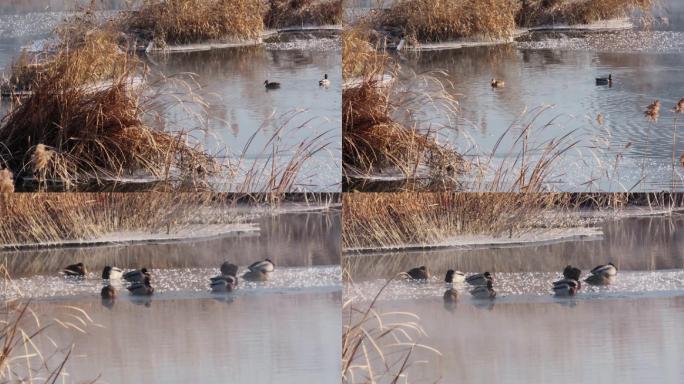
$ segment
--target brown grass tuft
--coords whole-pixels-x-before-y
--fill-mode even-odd
[[[587,24],[602,20],[628,16],[635,10],[649,10],[654,4],[655,0],[533,0],[528,0],[520,10],[516,17],[518,25],[525,27],[563,23],[572,24]]]
[[[15,188],[14,189],[13,173],[8,169],[0,169],[0,194],[9,193],[13,193]]]
[[[212,40],[235,39],[258,39],[264,27],[263,20],[263,15],[266,11],[264,2],[251,0],[144,0],[142,6],[135,10],[125,14],[119,22],[124,31],[148,41],[154,41],[158,45],[195,43]]]
[[[514,0],[401,0],[385,12],[380,12],[375,18],[374,23],[379,30],[400,31],[412,42],[431,42],[451,40],[467,37],[480,36],[490,38],[501,38],[510,36],[515,27],[515,15],[519,8],[519,2]]]
[[[279,28],[293,26],[318,25],[334,25],[341,24],[343,12],[342,0],[268,0],[269,8],[264,18],[265,25],[270,28]]]
[[[647,106],[647,108],[644,113],[645,117],[650,120],[654,122],[658,120],[660,109],[660,102],[659,100],[655,100],[655,101]]]

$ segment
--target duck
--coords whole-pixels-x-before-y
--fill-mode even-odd
[[[83,277],[87,273],[87,269],[86,268],[82,262],[80,262],[76,264],[69,265],[62,270],[61,273],[66,276],[74,276]]]
[[[452,303],[456,303],[458,299],[458,295],[459,295],[457,290],[453,288],[449,288],[444,292],[443,299],[445,304],[447,303],[451,304]]]
[[[234,290],[237,286],[238,282],[238,278],[233,275],[222,275],[211,278],[210,287],[212,290],[212,292],[230,292]]]
[[[613,275],[603,274],[591,274],[591,275],[587,277],[584,281],[587,283],[591,285],[598,286],[603,286],[612,284],[614,277]]]
[[[463,283],[464,282],[466,278],[464,273],[460,271],[454,271],[453,269],[449,269],[446,274],[445,278],[445,282],[448,284],[459,283]]]
[[[275,265],[273,261],[268,258],[264,259],[265,260],[255,262],[248,266],[249,271],[261,271],[269,273],[274,271],[275,267]]]
[[[143,282],[136,282],[131,285],[127,288],[131,295],[138,296],[149,296],[154,293],[154,289],[151,285],[150,278],[147,274],[144,278]]]
[[[227,261],[223,263],[222,264],[219,269],[220,269],[221,275],[228,276],[236,276],[238,271],[238,266]]]
[[[572,265],[568,265],[564,268],[563,273],[563,277],[567,279],[572,279],[578,281],[579,281],[581,274],[581,270],[578,268],[570,266]]]
[[[408,279],[415,280],[428,280],[430,277],[429,273],[426,266],[422,266],[414,268],[413,268],[406,272],[404,272],[400,273],[401,276]]]
[[[493,275],[489,272],[486,272],[478,274],[472,275],[466,278],[465,281],[466,282],[471,285],[476,286],[485,286],[494,281],[494,279]]]
[[[319,87],[326,87],[330,86],[330,81],[327,74],[324,74],[324,78],[321,80],[319,80]]]
[[[250,270],[243,274],[242,278],[248,281],[256,282],[260,282],[267,281],[269,278],[269,273],[265,271],[260,269],[255,269],[257,270]]]
[[[116,296],[116,291],[114,287],[110,285],[105,285],[101,290],[101,298],[104,299],[114,299]]]
[[[556,296],[574,296],[579,289],[580,285],[579,281],[572,279],[567,278],[554,282],[552,288]]]
[[[264,84],[266,89],[279,89],[280,87],[280,83],[276,82],[270,82],[267,80],[265,80]]]
[[[492,78],[490,83],[493,88],[501,88],[505,87],[505,81],[503,80]]]
[[[599,77],[595,79],[596,83],[597,86],[606,85],[612,85],[612,74],[610,74],[606,77]]]
[[[496,293],[493,288],[493,283],[490,279],[486,285],[481,285],[476,287],[470,291],[471,295],[476,299],[493,299],[496,297]]]
[[[617,273],[617,267],[611,262],[607,263],[609,264],[600,265],[592,269],[590,272],[594,275],[603,274],[601,275],[615,276]]]
[[[139,270],[135,270],[127,272],[122,275],[123,279],[129,282],[143,282],[145,279],[150,277],[150,274],[146,268],[143,268]]]
[[[119,268],[111,266],[105,266],[102,273],[102,279],[105,280],[116,280],[121,278],[123,274],[122,270]]]

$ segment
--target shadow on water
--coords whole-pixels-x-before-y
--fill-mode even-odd
[[[339,379],[340,365],[340,293],[305,293],[294,295],[263,295],[223,300],[202,299],[188,300],[153,300],[149,302],[119,300],[111,309],[101,305],[99,300],[84,300],[73,302],[35,302],[32,310],[50,317],[59,317],[68,311],[64,305],[74,305],[86,311],[95,323],[99,323],[102,327],[89,327],[86,334],[65,331],[60,327],[54,327],[47,332],[59,346],[75,344],[74,352],[65,369],[69,374],[69,380],[75,382],[89,381],[100,375],[103,382],[223,383],[227,382],[244,383],[332,383]],[[46,343],[43,350],[51,350],[52,346]]]
[[[210,267],[215,268],[226,260],[242,265],[247,265],[256,260],[270,258],[278,265],[285,267],[329,265],[337,265],[340,261],[340,210],[332,210],[328,212],[288,213],[260,218],[256,222],[261,229],[259,235],[233,236],[205,240],[133,245],[51,249],[24,251],[10,251],[0,252],[0,260],[6,260],[11,277],[20,277],[38,274],[54,274],[66,265],[82,260],[91,271],[99,271],[106,265],[113,265],[123,268],[138,268],[145,267],[157,269]]]
[[[466,272],[479,272],[487,270],[494,272],[559,272],[567,264],[575,265],[584,271],[589,270],[597,265],[612,261],[622,270],[656,270],[684,268],[684,217],[677,215],[671,217],[650,217],[630,218],[608,221],[602,225],[604,237],[593,239],[566,241],[535,246],[511,247],[466,250],[444,249],[427,251],[391,252],[360,256],[345,256],[344,261],[355,281],[361,281],[378,278],[389,278],[400,272],[424,264],[438,277],[442,277],[449,268]]]

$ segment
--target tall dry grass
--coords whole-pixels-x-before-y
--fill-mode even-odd
[[[54,317],[45,318],[45,316],[34,312],[30,300],[26,301],[12,300],[3,295],[0,300],[0,382],[7,383],[50,383],[65,382],[68,377],[65,367],[73,351],[74,345],[63,346],[57,345],[49,335],[52,328],[60,328],[72,332],[87,333],[88,327],[98,326],[86,312],[79,308],[72,306],[62,306],[67,312],[62,318]],[[16,289],[4,265],[0,265],[0,273],[2,292],[9,292]],[[50,352],[40,345],[54,345]]]
[[[173,177],[201,179],[218,166],[190,135],[196,127],[171,131],[172,122],[155,112],[186,101],[203,107],[203,102],[193,96],[188,85],[175,79],[166,79],[165,95],[153,90],[151,85],[145,83],[147,68],[136,57],[121,50],[116,40],[117,36],[107,31],[95,31],[87,36],[81,46],[73,49],[64,47],[52,59],[46,71],[34,79],[31,95],[12,106],[0,122],[0,140],[4,145],[0,150],[6,166],[23,178],[36,178],[41,182],[56,180],[66,185],[67,189],[104,178],[118,178],[135,174],[162,179]],[[173,94],[179,90],[185,92],[185,101]]]
[[[158,45],[197,43],[210,40],[235,39],[258,39],[264,28],[263,15],[266,11],[264,1],[244,0],[144,0],[141,6],[125,14],[119,21],[120,28],[126,32],[147,41],[153,41]]]
[[[411,43],[422,42],[432,42],[477,36],[489,38],[502,38],[510,36],[515,27],[515,15],[520,7],[519,1],[511,0],[400,0],[385,12],[379,12],[373,21],[376,29],[389,31],[395,34],[403,34]]]
[[[442,355],[438,350],[420,342],[419,339],[427,335],[420,324],[420,319],[418,315],[408,312],[382,312],[377,307],[377,301],[385,288],[392,280],[390,279],[383,288],[379,291],[370,303],[362,305],[356,304],[353,298],[346,301],[342,307],[344,321],[342,337],[342,382],[346,384],[387,382],[388,383],[409,382],[409,369],[416,364],[425,362],[417,360],[415,352],[419,350],[427,351],[430,355],[438,358]]]
[[[345,78],[342,100],[343,162],[346,181],[351,185],[347,189],[364,189],[363,182],[359,183],[349,180],[379,173],[389,169],[396,169],[407,179],[420,178],[425,166],[431,169],[427,185],[415,185],[415,188],[430,188],[439,181],[448,180],[455,184],[456,176],[463,170],[463,158],[449,146],[438,141],[438,130],[418,124],[410,125],[397,121],[396,114],[412,116],[413,111],[407,108],[408,104],[423,101],[439,107],[444,114],[455,114],[456,102],[445,94],[416,94],[408,90],[396,93],[387,79],[392,79],[398,75],[398,69],[385,54],[380,53],[369,43],[370,35],[368,31],[354,28],[343,31],[343,74]],[[426,81],[437,81],[426,76]]]
[[[278,28],[294,26],[321,25],[334,25],[341,24],[342,20],[343,12],[342,0],[268,0],[268,9],[264,17],[264,23],[269,28]]]
[[[656,0],[532,0],[526,0],[516,16],[518,25],[526,27],[561,23],[574,24],[586,24],[602,20],[630,16],[633,11],[647,11],[655,5]]]
[[[0,244],[24,244],[51,243],[74,240],[91,240],[112,232],[143,231],[147,233],[166,232],[170,222],[176,230],[191,224],[222,223],[239,222],[240,217],[228,210],[230,203],[219,195],[208,193],[151,193],[79,193],[57,194],[52,193],[0,195]]]

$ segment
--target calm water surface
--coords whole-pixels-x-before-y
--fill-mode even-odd
[[[366,304],[394,273],[419,265],[427,265],[435,276],[425,285],[396,280],[386,288],[378,305],[380,311],[406,311],[416,313],[428,335],[417,341],[437,348],[444,356],[440,358],[418,350],[415,359],[428,359],[429,364],[412,366],[408,372],[409,382],[520,383],[554,382],[569,383],[599,381],[609,383],[659,381],[673,383],[684,381],[684,372],[679,361],[684,349],[684,333],[679,325],[684,318],[684,256],[682,249],[684,221],[681,216],[631,218],[606,222],[603,226],[604,236],[593,240],[575,240],[546,245],[490,249],[458,250],[441,250],[425,252],[393,252],[344,258],[355,284],[346,284],[345,295]],[[559,278],[561,269],[568,263],[579,266],[586,273],[591,267],[611,260],[621,268],[615,283],[607,288],[585,287],[572,300],[551,297],[551,282]],[[455,285],[461,296],[456,306],[445,306],[441,297],[445,289],[443,277],[448,268],[459,269],[468,273],[488,270],[495,273],[498,297],[493,301],[473,300],[466,286]]]

